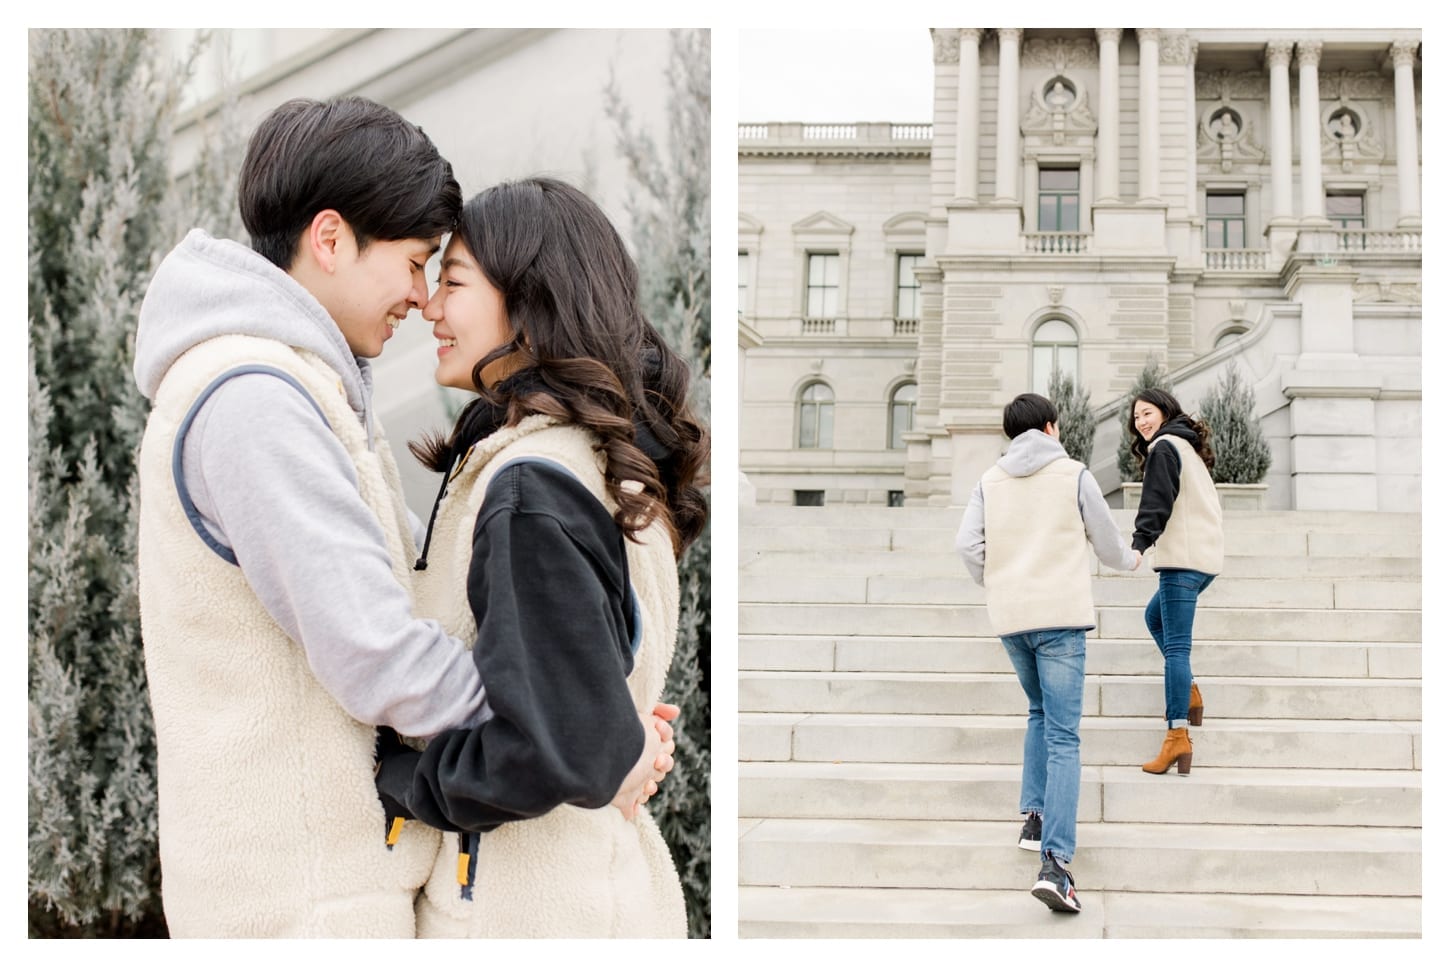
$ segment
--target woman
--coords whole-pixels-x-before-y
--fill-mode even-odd
[[[1146,624],[1164,658],[1165,697],[1168,732],[1157,758],[1141,766],[1146,773],[1163,774],[1176,762],[1178,774],[1189,775],[1193,751],[1187,725],[1201,725],[1203,704],[1191,672],[1192,629],[1198,597],[1222,569],[1224,550],[1221,507],[1210,473],[1214,463],[1208,427],[1184,414],[1176,399],[1164,390],[1146,389],[1135,397],[1132,404],[1132,452],[1143,473],[1143,488],[1132,545],[1140,553],[1154,547],[1153,568],[1159,575],[1159,588],[1146,606]]]
[[[687,400],[688,370],[640,313],[635,268],[614,228],[586,195],[556,180],[535,179],[496,186],[468,201],[442,258],[439,286],[423,313],[438,340],[437,381],[478,393],[460,415],[449,437],[413,444],[414,454],[444,476],[418,566],[418,612],[437,616],[451,633],[471,642],[494,716],[474,729],[443,733],[420,754],[395,743],[380,750],[378,787],[389,813],[452,831],[417,907],[419,936],[530,937],[685,936],[683,893],[667,847],[647,813],[628,819],[606,805],[640,755],[641,719],[661,695],[677,634],[677,556],[704,528],[707,510],[702,490],[709,443]]]

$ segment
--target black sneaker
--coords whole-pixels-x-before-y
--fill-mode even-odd
[[[1042,834],[1042,823],[1041,816],[1036,813],[1028,813],[1020,834],[1018,845],[1021,849],[1040,853]]]
[[[1077,913],[1081,911],[1081,905],[1076,896],[1074,881],[1070,873],[1060,865],[1051,853],[1047,853],[1044,857],[1038,880],[1030,892],[1055,912]]]

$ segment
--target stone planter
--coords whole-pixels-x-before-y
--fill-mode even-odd
[[[1215,484],[1219,494],[1221,506],[1226,510],[1265,510],[1266,506],[1268,485],[1264,483],[1257,484]],[[1140,482],[1125,482],[1121,484],[1124,509],[1136,511],[1140,505],[1142,486]]]

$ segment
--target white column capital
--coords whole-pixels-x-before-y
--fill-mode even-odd
[[[1120,44],[1123,32],[1122,28],[1096,28],[1096,35],[1100,45],[1107,44]]]
[[[1391,62],[1396,70],[1402,67],[1413,67],[1419,45],[1418,41],[1410,40],[1403,40],[1392,43],[1390,50]]]
[[[1294,46],[1293,42],[1287,41],[1270,41],[1265,48],[1266,63],[1270,68],[1283,67],[1287,68],[1291,62]]]
[[[1302,42],[1296,44],[1299,67],[1304,68],[1317,68],[1321,59],[1323,48],[1323,42],[1318,41]]]
[[[1019,45],[1025,32],[1025,28],[996,28],[997,35],[1002,42],[1010,41],[1015,44]]]
[[[1160,28],[1136,28],[1135,33],[1140,45],[1149,43],[1157,45],[1160,41],[1162,32]]]
[[[932,35],[934,62],[940,64],[958,62],[959,54],[959,35],[948,30],[932,28],[931,33]]]
[[[959,36],[962,41],[966,41],[975,44],[979,44],[981,39],[986,32],[984,28],[959,28]]]

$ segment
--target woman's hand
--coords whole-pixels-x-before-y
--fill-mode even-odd
[[[659,784],[673,768],[675,745],[671,723],[680,713],[680,707],[658,703],[651,713],[642,713],[640,717],[645,733],[645,743],[640,758],[625,778],[611,803],[626,819],[632,820],[637,816],[639,808],[658,791]]]

